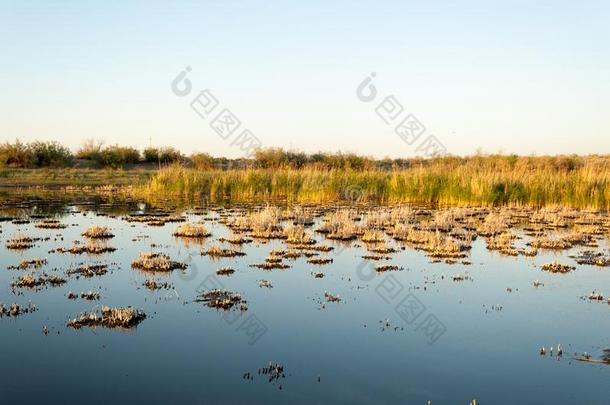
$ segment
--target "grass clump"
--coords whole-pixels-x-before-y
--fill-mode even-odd
[[[304,227],[301,225],[298,225],[287,228],[285,231],[286,237],[286,243],[291,244],[308,245],[315,244],[316,242],[311,234],[305,231]]]
[[[83,236],[90,239],[109,239],[114,237],[114,236],[107,227],[104,226],[94,225],[81,234]]]
[[[8,269],[11,270],[26,270],[32,268],[37,269],[47,264],[47,259],[45,258],[35,258],[37,259],[27,260],[25,259],[20,262],[19,265],[15,266],[9,266]]]
[[[64,229],[68,226],[66,225],[61,223],[57,220],[51,220],[45,220],[35,224],[35,227],[41,229]]]
[[[555,261],[554,262],[543,264],[542,269],[543,271],[547,271],[553,273],[558,273],[565,274],[575,269],[575,267],[559,263],[559,262]]]
[[[108,265],[104,264],[92,264],[88,265],[81,265],[74,269],[70,269],[66,271],[66,274],[70,275],[74,274],[78,276],[82,276],[86,278],[90,278],[94,276],[101,276],[107,273],[108,269]]]
[[[132,268],[134,268],[146,271],[167,272],[179,269],[186,269],[187,265],[181,262],[172,261],[168,255],[161,253],[154,253],[150,252],[148,253],[141,253],[138,259],[137,259],[132,262]]]
[[[203,256],[209,256],[213,258],[221,258],[241,256],[245,256],[245,253],[236,250],[224,248],[215,245],[210,247],[206,251],[202,251],[201,254]]]
[[[49,275],[43,273],[43,274],[37,277],[31,274],[20,276],[11,284],[12,287],[25,288],[35,288],[48,285],[51,286],[58,286],[66,283],[66,280],[62,278],[57,276]]]
[[[34,242],[39,239],[29,237],[24,235],[18,235],[13,238],[7,241],[6,248],[10,250],[24,250],[32,248],[34,246]]]
[[[89,241],[85,244],[77,243],[73,244],[73,246],[69,248],[58,248],[56,252],[63,253],[70,253],[74,255],[79,255],[85,253],[93,255],[99,255],[104,253],[108,253],[116,251],[116,248],[109,246],[104,243],[98,243]]]
[[[109,328],[132,328],[136,326],[146,318],[146,314],[142,311],[131,307],[120,308],[122,307],[113,308],[105,306],[101,309],[101,313],[95,312],[85,313],[74,319],[68,321],[67,326],[75,329],[79,329],[83,327],[90,327],[103,326]]]
[[[231,292],[223,289],[213,289],[202,293],[197,297],[195,301],[205,303],[208,307],[225,310],[230,310],[237,306],[241,312],[248,310],[247,303],[240,294]]]
[[[21,306],[15,303],[12,304],[8,307],[4,306],[4,304],[0,303],[0,318],[7,316],[16,317],[26,313],[32,313],[38,309],[30,302],[26,307]]]
[[[180,225],[178,229],[172,235],[176,237],[189,238],[202,238],[209,237],[211,234],[206,228],[203,224],[197,224],[185,223]]]

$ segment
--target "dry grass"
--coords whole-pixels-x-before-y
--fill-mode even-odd
[[[105,306],[101,309],[101,314],[96,312],[84,313],[78,318],[72,319],[66,325],[75,329],[79,329],[83,327],[92,327],[101,326],[109,328],[133,328],[146,318],[145,312],[130,307],[120,308],[112,308]]]
[[[208,307],[225,310],[230,310],[236,306],[241,311],[247,311],[247,302],[243,300],[240,294],[231,292],[223,289],[213,289],[202,293],[196,298],[195,302],[204,302]]]
[[[231,249],[223,248],[217,245],[209,247],[206,251],[202,251],[201,254],[203,256],[209,256],[213,258],[222,258],[231,257],[244,256],[245,253]]]
[[[573,270],[575,269],[575,267],[559,263],[559,262],[555,261],[553,262],[544,264],[542,267],[542,271],[547,271],[553,273],[559,273],[563,274],[568,273]]]
[[[48,220],[44,220],[40,222],[35,224],[35,227],[41,229],[63,229],[67,228],[67,225],[61,223],[57,220],[54,220],[50,219]]]
[[[93,255],[99,255],[104,253],[108,253],[116,251],[116,248],[109,246],[105,243],[94,241],[90,241],[84,244],[76,243],[70,248],[58,248],[56,251],[59,253],[70,253],[74,255],[77,255],[85,253]]]
[[[37,277],[37,276],[30,274],[24,275],[17,278],[11,285],[13,287],[24,288],[34,288],[43,286],[47,285],[52,286],[58,286],[66,283],[66,280],[62,278],[57,276],[49,275],[43,273]]]
[[[34,246],[34,242],[39,239],[28,237],[29,236],[19,234],[13,238],[7,241],[6,248],[10,250],[24,250],[32,248]]]
[[[94,276],[101,276],[107,273],[108,269],[108,265],[104,264],[92,264],[88,265],[81,265],[74,269],[70,269],[66,271],[66,274],[70,275],[74,274],[78,276],[82,276],[86,278],[90,278]]]
[[[385,241],[385,235],[383,232],[375,230],[366,230],[362,236],[362,241],[368,243],[381,243]]]
[[[82,233],[82,236],[86,237],[90,239],[106,239],[113,238],[114,236],[107,227],[95,225],[87,229],[86,231]]]
[[[15,303],[11,304],[9,307],[5,307],[4,304],[0,303],[0,318],[7,316],[16,317],[26,313],[32,313],[38,309],[30,302],[26,307],[21,306]]]
[[[80,294],[74,293],[72,291],[68,291],[67,298],[73,300],[79,298],[89,301],[99,300],[102,297],[99,293],[91,291],[85,292],[81,292]]]
[[[37,259],[27,260],[25,259],[20,262],[19,265],[15,266],[9,266],[8,269],[11,270],[26,270],[32,268],[37,269],[48,263],[47,259],[45,258],[35,258]]]
[[[291,244],[308,245],[315,244],[316,242],[311,234],[304,229],[303,225],[297,225],[288,228],[285,230],[286,240],[287,243]]]
[[[183,223],[185,224],[180,225],[178,229],[172,235],[176,237],[189,238],[205,238],[210,236],[211,234],[206,228],[203,224]]]
[[[223,267],[216,270],[216,274],[218,275],[225,276],[229,276],[236,272],[235,271],[233,268],[227,267]]]
[[[169,256],[163,253],[157,253],[149,252],[147,253],[141,253],[138,259],[134,260],[131,265],[134,268],[141,270],[155,272],[169,272],[178,269],[186,269],[187,265],[184,263],[171,260]]]
[[[198,170],[175,166],[160,170],[139,193],[151,195],[205,196],[212,201],[259,201],[282,200],[299,203],[324,203],[345,199],[353,189],[359,190],[358,200],[388,203],[430,203],[490,206],[498,206],[511,204],[536,207],[558,205],[585,208],[610,209],[610,159],[606,156],[573,157],[569,156],[546,157],[495,156],[450,157],[420,161],[410,167],[400,170],[300,169],[276,169]]]
[[[394,265],[379,265],[375,266],[375,271],[381,273],[381,272],[394,271],[398,271],[402,269],[398,266]]]

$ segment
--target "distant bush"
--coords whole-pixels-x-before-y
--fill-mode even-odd
[[[74,158],[70,150],[56,142],[42,142],[38,141],[28,144],[32,158],[33,165],[36,167],[63,167],[72,166]]]
[[[28,145],[24,144],[17,140],[13,144],[6,142],[0,146],[0,166],[5,167],[32,167],[32,156],[28,147]]]
[[[143,155],[144,161],[148,163],[153,163],[168,164],[182,161],[184,158],[180,151],[172,147],[154,148],[150,147],[145,149]]]
[[[212,169],[215,164],[215,160],[210,154],[206,153],[195,153],[191,155],[191,160],[195,168],[201,170],[205,170]]]
[[[122,167],[122,166],[130,164],[136,164],[140,162],[140,154],[138,150],[132,147],[123,147],[116,145],[112,146],[108,146],[101,151],[99,161],[102,165],[114,168]]]
[[[383,162],[364,156],[359,156],[352,153],[348,154],[342,153],[323,153],[321,152],[309,155],[302,152],[291,151],[287,151],[281,148],[267,148],[257,150],[254,155],[254,159],[256,167],[261,168],[286,168],[299,169],[305,167],[313,167],[325,169],[348,169],[361,170],[384,166]],[[393,166],[391,160],[384,165]],[[399,161],[400,164],[404,163]]]
[[[97,161],[99,162],[101,158],[101,153],[103,148],[104,142],[100,140],[89,139],[85,141],[79,149],[76,154],[76,158]]]
[[[7,167],[32,168],[35,167],[63,167],[72,165],[73,161],[73,156],[70,150],[56,142],[44,142],[38,141],[26,144],[22,143],[18,140],[11,144],[7,142],[0,146],[0,166]]]

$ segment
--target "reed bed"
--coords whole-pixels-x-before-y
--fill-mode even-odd
[[[581,208],[610,209],[610,159],[604,156],[575,157],[564,165],[558,165],[555,158],[537,157],[489,156],[466,158],[444,158],[399,170],[387,170],[373,169],[366,170],[336,169],[325,170],[312,168],[299,169],[248,169],[226,170],[198,170],[176,165],[162,169],[145,185],[138,189],[140,193],[152,195],[173,195],[185,197],[204,196],[213,201],[259,201],[282,200],[299,203],[324,203],[345,200],[360,202],[394,203],[403,202],[496,206],[509,204],[535,206],[561,205]]]

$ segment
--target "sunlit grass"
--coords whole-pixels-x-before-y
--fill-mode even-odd
[[[186,197],[204,197],[212,201],[253,201],[282,200],[301,203],[321,203],[339,201],[392,203],[401,202],[452,204],[505,205],[509,204],[538,206],[553,205],[563,205],[582,208],[610,209],[610,159],[593,157],[586,159],[581,167],[566,169],[558,169],[546,164],[542,158],[517,158],[528,159],[528,163],[508,165],[498,163],[498,156],[462,161],[457,163],[441,161],[426,166],[394,171],[373,170],[359,171],[348,170],[280,169],[209,170],[203,171],[177,166],[168,167],[159,171],[141,190],[145,194],[172,195]]]

